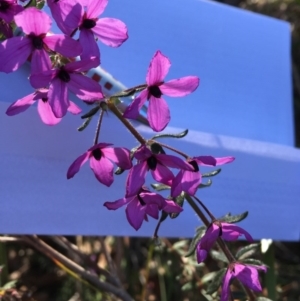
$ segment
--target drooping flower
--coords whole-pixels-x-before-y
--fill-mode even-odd
[[[10,105],[6,112],[7,116],[13,116],[23,112],[26,110],[37,101],[38,102],[37,107],[38,112],[42,122],[48,125],[54,125],[60,122],[62,118],[56,118],[53,113],[48,101],[48,89],[40,89],[22,98],[17,100],[17,101]],[[79,114],[81,110],[75,103],[70,100],[69,102],[70,104],[67,110],[74,115]]]
[[[86,71],[98,65],[98,59],[90,59],[85,61],[78,61],[69,63],[57,69],[48,70],[41,73],[30,75],[30,84],[36,89],[48,86],[49,84],[48,100],[54,114],[57,118],[61,118],[65,115],[70,104],[68,94],[68,89],[79,98],[88,102],[93,102],[104,98],[100,85],[95,81],[81,74],[81,72]]]
[[[162,210],[168,213],[180,213],[183,209],[171,200],[167,200],[160,195],[156,193],[150,191],[144,188],[142,188],[139,193],[133,196],[123,198],[113,202],[105,202],[104,206],[110,210],[116,210],[122,206],[127,205],[126,209],[126,213],[127,219],[131,226],[136,230],[140,228],[144,220],[148,221],[148,215],[158,220],[159,215],[159,211]]]
[[[113,182],[113,171],[114,167],[112,161],[119,167],[123,169],[128,169],[132,167],[132,163],[130,157],[130,152],[128,149],[119,147],[109,147],[113,144],[103,143],[99,143],[89,149],[75,160],[68,169],[67,176],[68,179],[72,178],[80,169],[83,164],[88,160],[90,160],[90,166],[93,171],[95,176],[99,182],[109,187]]]
[[[95,40],[95,35],[102,42],[107,45],[113,47],[119,47],[122,43],[126,41],[128,37],[126,25],[120,20],[112,18],[98,18],[103,12],[109,0],[88,0],[86,1],[81,1],[81,7],[70,7],[67,0],[63,2],[63,15],[53,10],[53,15],[54,19],[58,19],[59,22],[57,23],[61,30],[67,34],[69,34],[79,28],[80,32],[79,36],[79,40],[83,48],[83,52],[81,55],[81,59],[87,59],[92,56],[100,57],[99,49]],[[50,8],[56,5],[52,0],[49,0],[50,4]],[[85,6],[87,10],[83,10]]]
[[[227,223],[218,221],[214,221],[207,229],[206,232],[197,244],[196,250],[197,262],[199,263],[203,262],[206,258],[209,251],[213,246],[217,239],[220,237],[227,241],[234,241],[238,239],[243,234],[247,240],[251,242],[253,241],[252,237],[248,232],[234,224]]]
[[[178,157],[161,153],[157,154],[151,152],[146,146],[142,146],[135,152],[134,157],[138,162],[130,171],[127,179],[126,188],[126,196],[136,195],[145,182],[146,173],[150,170],[153,178],[158,182],[171,186],[174,176],[169,167],[174,168],[188,170],[192,170],[192,168],[189,164]]]
[[[2,19],[6,22],[9,23],[13,20],[14,16],[23,10],[23,6],[17,4],[19,3],[15,0],[0,0],[0,19]]]
[[[234,161],[235,157],[227,157],[215,158],[211,156],[197,156],[199,157],[194,157],[187,160],[188,163],[193,167],[193,171],[181,170],[179,172],[174,179],[172,183],[171,189],[171,193],[172,197],[176,197],[183,191],[191,195],[195,194],[202,180],[202,176],[199,169],[199,165],[204,166],[216,166],[226,164]]]
[[[151,127],[154,131],[161,131],[166,127],[170,120],[170,113],[169,108],[166,102],[162,97],[163,94],[172,97],[180,97],[188,95],[198,87],[199,83],[199,78],[195,76],[188,76],[166,82],[163,81],[168,72],[171,65],[170,60],[159,51],[157,51],[151,61],[146,78],[147,88],[141,92],[141,94],[136,98],[133,101],[126,109],[123,116],[127,118],[135,119],[139,116],[139,111],[147,100],[149,100],[149,105],[147,115],[148,120]]]
[[[48,53],[49,49],[55,51],[67,57],[74,57],[80,55],[82,48],[79,43],[71,38],[61,34],[46,35],[51,28],[51,18],[44,12],[33,7],[30,7],[15,16],[15,23],[22,29],[26,36],[14,37],[8,39],[2,42],[3,47],[0,51],[0,71],[8,73],[17,70],[28,58],[32,53],[31,62],[31,74],[33,74],[48,70],[51,68],[51,62]]]
[[[261,271],[266,272],[267,270],[266,266],[255,266],[247,265],[238,262],[234,262],[229,265],[223,280],[221,297],[221,301],[227,301],[231,300],[230,295],[230,283],[231,279],[236,278],[240,281],[247,287],[256,292],[261,292],[262,288],[259,279],[258,270],[263,270]]]

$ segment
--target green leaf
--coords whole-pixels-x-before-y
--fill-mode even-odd
[[[260,243],[254,243],[256,244],[251,244],[246,246],[242,248],[237,252],[235,257],[240,260],[245,259],[255,254],[260,246]]]
[[[82,125],[77,128],[78,131],[83,131],[89,124],[92,119],[92,117],[87,118],[85,121],[84,121]]]
[[[100,107],[101,106],[97,106],[93,108],[91,110],[85,114],[81,116],[81,119],[85,119],[93,116],[99,111]]]
[[[158,134],[154,136],[149,140],[151,140],[159,138],[181,138],[185,137],[188,133],[188,129],[186,129],[186,130],[180,133],[176,134]]]
[[[228,223],[236,223],[241,221],[247,217],[248,215],[248,211],[245,212],[241,214],[235,215],[231,215],[230,213],[225,216],[218,219],[220,221],[222,221]]]
[[[114,173],[116,175],[121,175],[125,170],[119,167],[118,166]]]
[[[212,294],[217,291],[221,284],[224,276],[226,272],[227,268],[222,268],[222,269],[215,273],[215,275],[212,281],[207,288],[206,293],[208,294]]]
[[[30,0],[24,7],[24,8],[35,7],[37,6],[37,4],[36,0]]]
[[[196,249],[197,244],[201,238],[204,234],[206,230],[206,227],[204,226],[200,226],[202,227],[197,228],[196,233],[190,244],[189,249],[186,254],[185,257],[189,257],[189,256],[193,255]]]
[[[228,260],[224,254],[225,253],[218,252],[220,251],[212,250],[211,249],[210,255],[211,255],[213,259],[221,261],[225,263],[228,263]]]
[[[4,290],[14,288],[17,282],[17,280],[12,280],[14,281],[10,281],[5,284],[2,288]]]
[[[182,291],[187,291],[192,289],[193,287],[193,286],[192,282],[188,282],[184,284],[181,288]]]
[[[255,300],[258,301],[275,301],[268,298],[264,297],[259,297]]]
[[[218,175],[221,171],[221,167],[220,169],[215,170],[211,172],[202,174],[202,177],[210,177]]]
[[[188,241],[186,240],[181,240],[173,244],[172,248],[176,250],[177,250],[181,249],[187,245]]]
[[[155,183],[151,184],[152,188],[156,190],[156,191],[160,191],[170,189],[170,186],[169,186],[162,184]]]
[[[37,8],[41,10],[44,6],[45,5],[45,1],[38,1],[36,5]]]
[[[248,258],[249,259],[245,259],[240,262],[242,262],[246,264],[254,265],[255,266],[260,266],[258,267],[263,266],[267,266],[261,261],[256,259]]]
[[[206,188],[211,186],[212,183],[213,182],[209,179],[207,183],[202,183],[197,187],[200,188]]]

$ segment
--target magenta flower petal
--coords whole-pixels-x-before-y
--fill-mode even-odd
[[[150,98],[148,110],[147,115],[149,123],[152,129],[157,132],[162,131],[168,124],[170,120],[170,113],[169,108],[166,102],[163,98],[157,98],[153,96],[150,97]]]
[[[130,159],[130,152],[128,149],[124,148],[114,147],[116,148],[112,148],[106,147],[108,148],[103,148],[102,151],[105,156],[106,157],[112,161],[118,166],[123,169],[130,169],[132,166],[132,162]]]
[[[87,18],[89,19],[96,18],[100,15],[102,14],[106,7],[108,3],[108,0],[93,0],[95,1],[90,0],[87,6]]]
[[[144,219],[145,213],[147,206],[142,206],[136,197],[135,200],[130,202],[127,206],[126,209],[126,215],[129,222],[132,227],[136,230],[138,230],[141,226]]]
[[[100,63],[100,53],[99,48],[95,39],[94,35],[91,30],[85,29],[84,28],[80,30],[79,40],[81,45],[82,45],[83,50],[81,54],[81,59],[83,60],[87,60],[91,57],[98,57],[99,59],[99,65]]]
[[[53,0],[47,0],[48,5],[51,11],[51,13],[58,26],[62,31],[64,33],[67,35],[71,35],[72,32],[79,26],[83,12],[83,8],[81,4],[79,3],[74,3],[73,1],[67,0],[59,0],[61,1]]]
[[[174,168],[186,170],[193,170],[193,168],[185,161],[177,157],[172,155],[163,154],[159,154],[155,156],[159,159],[160,163],[161,162],[165,165],[169,167]]]
[[[41,98],[39,101],[38,99],[38,103],[37,107],[38,111],[40,117],[43,122],[44,123],[51,126],[54,125],[58,124],[61,120],[61,118],[57,118],[55,117],[49,104],[48,101],[44,102]]]
[[[83,100],[89,101],[93,101],[102,99],[105,97],[102,93],[101,87],[98,82],[97,82],[86,76],[80,74],[70,73],[70,81],[66,84],[69,89],[79,98]]]
[[[251,235],[245,230],[239,227],[234,224],[224,223],[222,221],[222,237],[224,240],[231,241],[237,240],[239,236],[244,235],[249,242],[253,242],[253,239]]]
[[[163,210],[168,213],[179,213],[183,211],[183,209],[178,205],[174,202],[170,200],[165,200],[164,203],[164,205],[162,209]]]
[[[1,43],[2,47],[0,49],[0,71],[3,72],[8,73],[16,70],[26,61],[30,54],[33,48],[32,49],[31,41],[25,37],[14,37],[6,40]]]
[[[130,169],[127,180],[126,187],[126,196],[129,196],[136,195],[145,182],[145,178],[147,170],[147,165],[146,161],[141,163],[137,164]]]
[[[172,186],[172,181],[174,177],[173,173],[165,166],[161,164],[158,163],[156,166],[155,170],[151,170],[152,177],[157,181],[166,185]]]
[[[124,42],[128,39],[127,28],[125,24],[121,21],[117,19],[111,18],[102,18],[97,20],[96,25],[96,26],[91,29],[93,32],[101,41],[102,42],[108,46],[114,47],[118,47]]]
[[[188,77],[183,77],[179,79],[172,80],[168,82],[166,82],[159,86],[160,89],[163,94],[168,96],[175,97],[180,97],[185,96],[191,93],[196,90],[199,84],[199,78],[195,76],[186,76]]]
[[[210,156],[199,156],[197,157],[193,157],[193,160],[196,160],[199,165],[206,166],[216,166],[225,164],[230,163],[236,159],[233,157],[225,157],[217,158]]]
[[[56,51],[63,55],[63,56],[70,57],[75,57],[81,54],[82,50],[82,48],[79,42],[71,38],[61,34],[55,34],[57,35],[46,36],[43,40],[43,41],[51,50]]]
[[[57,71],[55,70],[49,70],[41,73],[36,74],[32,74],[29,79],[30,79],[30,83],[35,89],[42,88],[48,86],[50,81],[56,77]]]
[[[140,161],[144,161],[148,159],[151,155],[152,157],[152,152],[145,146],[141,146],[135,151],[134,156],[135,158]]]
[[[0,2],[0,6],[3,8],[0,11],[0,19],[3,19],[5,22],[9,23],[12,21],[13,21],[14,16],[20,12],[23,11],[23,7],[17,4],[17,1],[9,0],[1,0]]]
[[[159,215],[159,209],[157,205],[157,204],[152,203],[154,204],[148,204],[146,207],[146,211],[145,213],[155,219],[158,219]],[[146,218],[146,215],[145,216]]]
[[[17,25],[22,28],[23,32],[29,35],[30,34],[38,35],[46,33],[49,31],[52,22],[50,17],[44,12],[34,7],[31,7],[26,9],[20,13],[16,15],[14,19]]]
[[[68,110],[69,112],[75,115],[80,114],[82,112],[81,108],[74,103],[75,102],[69,101],[70,105],[69,104]]]
[[[230,270],[231,269],[228,269],[223,280],[222,288],[222,292],[220,301],[229,301],[230,295],[230,282],[233,276],[233,275]]]
[[[52,85],[50,85],[48,95],[48,100],[54,114],[56,118],[61,118],[65,115],[70,104],[69,101],[68,96],[68,92],[67,88],[66,83],[60,80],[59,78],[55,78],[52,82]]]
[[[156,84],[158,84],[163,81],[168,72],[171,65],[171,64],[170,60],[159,51],[157,51],[151,61],[150,64],[146,77],[146,81],[149,86]]]
[[[188,171],[184,171],[183,174],[184,174],[182,178],[182,185],[183,191],[187,192],[188,194],[193,195],[195,194],[201,182],[202,178],[201,173],[199,172]]]
[[[51,69],[51,61],[48,54],[47,53],[44,49],[35,49],[32,54],[31,63],[31,74],[36,74],[41,72],[46,71]]]
[[[111,210],[115,210],[129,203],[134,197],[131,197],[127,198],[123,198],[113,202],[105,202],[104,205],[107,209]]]
[[[184,171],[182,170],[180,170],[173,180],[172,182],[171,191],[171,196],[173,197],[177,197],[183,190],[182,184],[182,180],[184,173]]]
[[[256,267],[249,266],[251,265],[245,266],[241,264],[235,264],[235,269],[234,273],[236,277],[237,278],[246,286],[254,291],[259,292],[263,291],[261,285],[259,281],[259,277],[258,272]]]
[[[133,100],[131,104],[127,107],[123,115],[123,117],[133,119],[137,119],[139,115],[139,112],[142,107],[146,101],[148,92],[147,90],[143,90],[138,97]]]
[[[79,171],[82,166],[88,159],[90,155],[90,152],[86,152],[80,156],[72,163],[67,172],[67,179],[73,178],[75,174]]]
[[[103,184],[109,187],[113,182],[113,165],[109,160],[104,157],[100,157],[102,158],[98,160],[91,156],[90,161],[90,166],[94,173],[97,179]]]
[[[29,108],[35,101],[34,99],[35,93],[32,93],[18,100],[9,106],[6,112],[7,115],[9,116],[13,116],[22,112],[23,112]]]
[[[159,209],[163,209],[162,208],[165,201],[165,199],[160,195],[154,192],[147,192],[149,191],[140,193],[140,196],[144,202],[148,205],[149,204],[155,204],[157,205]]]
[[[65,65],[65,70],[69,71],[70,72],[84,72],[89,70],[98,66],[100,61],[98,57],[91,57],[89,58],[84,60],[72,62]]]

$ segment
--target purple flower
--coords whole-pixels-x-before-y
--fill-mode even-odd
[[[136,195],[145,182],[146,173],[150,170],[153,178],[157,181],[166,185],[171,186],[174,175],[168,167],[175,168],[179,169],[192,170],[191,166],[186,162],[179,158],[171,155],[163,154],[155,154],[150,151],[146,146],[142,146],[135,152],[134,156],[138,162],[130,171],[127,179],[126,190],[126,196]]]
[[[68,170],[67,175],[68,179],[72,178],[79,170],[84,163],[90,158],[90,166],[99,182],[109,187],[113,182],[113,171],[114,167],[112,161],[118,166],[123,169],[128,169],[132,167],[132,163],[130,157],[130,152],[127,148],[109,147],[113,144],[104,143],[100,143],[90,148],[87,152],[86,152],[77,158],[71,165]]]
[[[40,89],[31,94],[28,95],[22,98],[17,100],[17,101],[10,105],[6,112],[7,116],[13,116],[23,112],[29,108],[33,104],[38,100],[37,109],[40,117],[43,122],[48,125],[54,125],[60,122],[62,118],[56,118],[53,113],[48,101],[48,89]],[[80,113],[81,109],[73,102],[69,101],[70,105],[67,109],[69,112],[75,115]]]
[[[19,6],[16,0],[0,0],[0,19],[2,19],[6,22],[9,23],[13,20],[14,16],[23,10],[23,8],[20,4]]]
[[[187,160],[188,163],[193,167],[193,171],[181,170],[179,172],[172,182],[171,193],[172,197],[176,197],[183,191],[191,195],[195,194],[197,190],[199,185],[201,184],[202,178],[199,168],[199,165],[204,166],[216,166],[226,164],[234,161],[235,157],[229,157],[215,158],[211,156],[200,156],[198,157],[194,157]]]
[[[231,279],[236,278],[240,281],[246,286],[252,290],[256,292],[261,292],[262,288],[259,279],[258,270],[267,271],[267,268],[264,266],[253,266],[247,265],[237,262],[232,262],[228,267],[227,271],[223,280],[221,299],[220,301],[227,301],[231,300],[230,297],[230,283]]]
[[[195,76],[189,76],[169,81],[164,83],[164,79],[168,72],[171,65],[170,60],[159,51],[157,51],[151,61],[146,77],[147,89],[141,92],[141,94],[136,98],[133,101],[127,108],[124,113],[124,117],[134,119],[138,118],[139,111],[148,98],[149,104],[147,116],[151,128],[155,131],[161,131],[166,127],[170,120],[170,114],[168,106],[166,102],[161,95],[165,95],[173,97],[180,97],[188,95],[198,87],[199,83],[199,78]]]
[[[218,238],[220,237],[227,241],[234,241],[238,239],[242,235],[244,235],[248,241],[252,242],[253,240],[251,236],[248,232],[234,224],[224,223],[226,222],[215,221],[208,227],[204,235],[199,241],[196,248],[197,262],[199,263],[203,262],[206,258],[209,251],[212,247]]]
[[[104,98],[100,85],[95,81],[81,74],[81,72],[86,71],[98,64],[98,59],[90,59],[85,61],[78,61],[69,63],[57,69],[48,70],[41,73],[31,75],[30,78],[31,85],[36,89],[45,87],[49,84],[48,100],[54,114],[58,119],[65,115],[70,104],[68,94],[68,89],[79,98],[88,102],[92,102]]]
[[[141,227],[143,220],[149,221],[147,215],[148,215],[158,220],[160,210],[163,210],[168,213],[180,213],[183,209],[171,200],[167,200],[160,195],[156,193],[150,191],[146,189],[141,189],[137,195],[132,196],[123,198],[113,202],[105,202],[104,205],[110,210],[116,210],[122,206],[127,205],[126,210],[126,214],[128,221],[133,228],[137,230]]]
[[[58,25],[64,33],[69,34],[79,28],[80,31],[79,40],[83,48],[83,52],[81,56],[82,59],[87,59],[92,56],[100,57],[100,53],[94,35],[105,44],[112,47],[119,47],[128,38],[126,25],[120,20],[112,18],[98,18],[98,16],[102,14],[109,0],[91,0],[87,1],[81,1],[82,7],[75,7],[68,5],[69,1],[64,1],[63,11],[59,12],[52,9],[54,19],[58,20]],[[53,1],[48,1],[50,8],[56,5]],[[84,5],[86,8],[86,12],[83,8]]]
[[[82,51],[81,45],[76,41],[71,38],[61,34],[59,35],[47,35],[48,32],[51,26],[51,18],[46,13],[35,8],[31,7],[23,11],[14,17],[17,26],[21,27],[26,36],[16,37],[10,38],[1,43],[3,47],[0,52],[0,71],[8,73],[17,70],[28,58],[32,52],[31,65],[31,74],[33,74],[51,69],[51,62],[48,53],[47,53],[49,49],[57,52],[67,57],[74,57],[79,55]]]

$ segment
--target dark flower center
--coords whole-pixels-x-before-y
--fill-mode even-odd
[[[92,154],[94,158],[98,161],[100,161],[101,157],[102,157],[102,153],[101,153],[100,149],[96,149],[92,151]]]
[[[142,206],[145,206],[146,204],[143,200],[139,194],[138,193],[137,197],[139,201]]]
[[[196,161],[194,160],[188,162],[191,166],[192,164],[193,169],[194,167],[194,172],[198,172],[199,171],[199,167]]]
[[[39,36],[32,36],[31,38],[33,46],[34,46],[34,48],[38,49],[42,49],[43,47],[43,38]]]
[[[161,90],[160,90],[159,86],[153,85],[155,86],[152,86],[148,87],[148,90],[151,95],[157,98],[160,98],[162,94]]]
[[[69,73],[65,70],[64,69],[60,69],[59,73],[58,74],[58,78],[59,78],[63,81],[65,82],[69,82],[70,81],[70,77]]]
[[[10,4],[8,2],[4,1],[0,1],[0,11],[5,12],[10,6]]]
[[[152,156],[148,158],[147,161],[148,166],[151,170],[155,170],[155,169],[157,165],[157,159],[153,156]]]
[[[84,19],[81,26],[82,27],[86,29],[90,29],[96,26],[96,21],[92,19]]]
[[[152,152],[152,153],[157,154],[165,154],[165,152],[161,145],[157,143],[152,143],[150,147]]]
[[[48,100],[48,98],[42,98],[42,100],[45,104]]]

